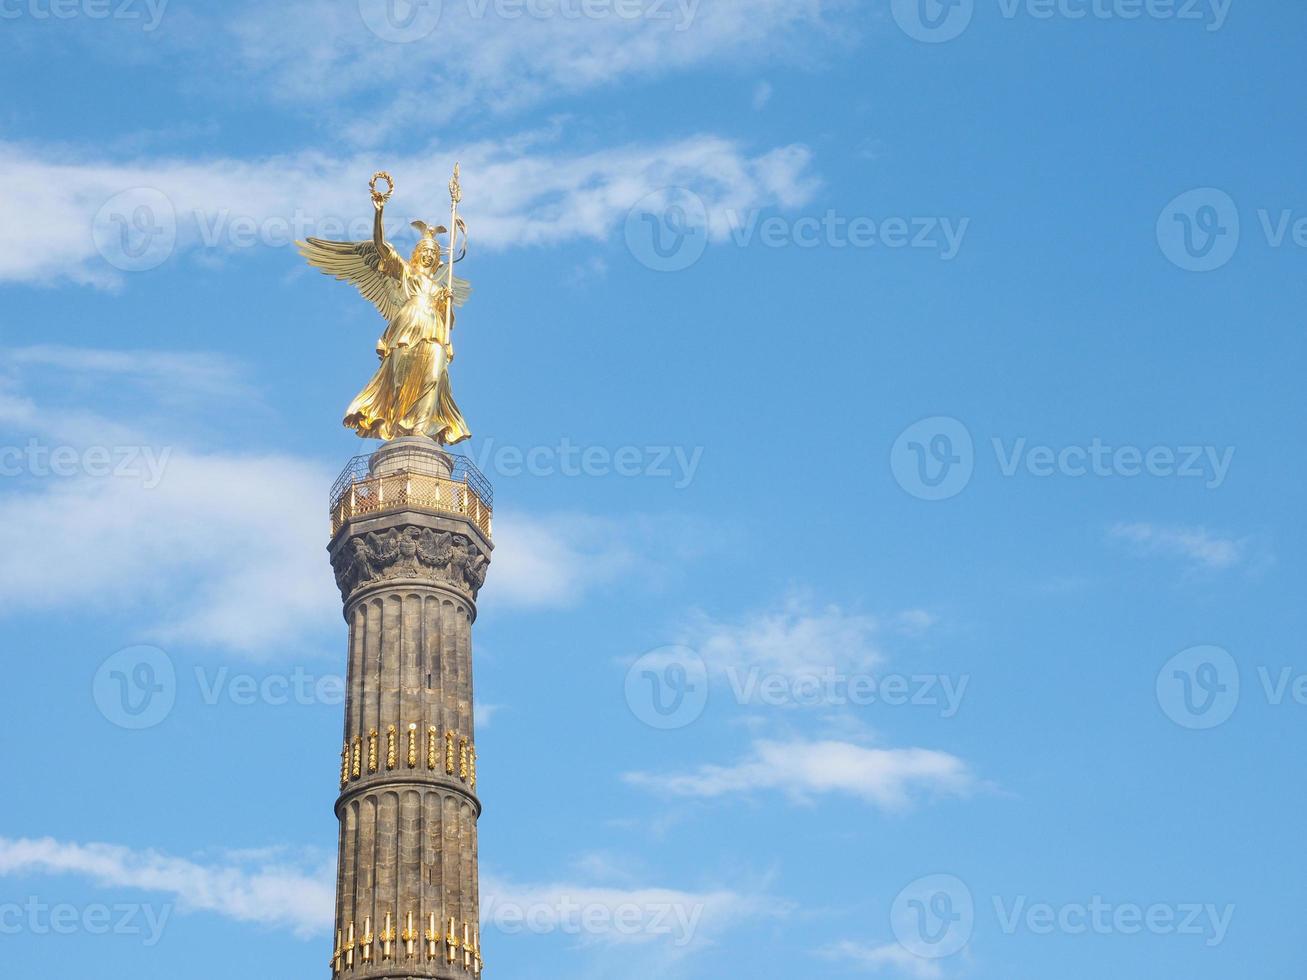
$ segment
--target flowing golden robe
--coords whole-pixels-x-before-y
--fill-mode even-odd
[[[434,276],[404,268],[402,287],[407,298],[376,345],[381,365],[370,381],[349,406],[343,422],[363,437],[387,440],[402,436],[428,436],[443,445],[452,445],[471,437],[469,429],[452,396],[448,372],[451,329],[444,324],[448,292]]]

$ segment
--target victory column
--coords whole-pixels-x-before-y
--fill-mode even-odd
[[[366,980],[479,977],[483,967],[479,924],[477,755],[474,729],[471,631],[491,552],[493,492],[471,462],[443,450],[471,435],[450,391],[454,313],[471,291],[452,269],[466,254],[466,225],[458,214],[461,191],[457,166],[450,187],[453,206],[449,227],[413,222],[421,238],[406,262],[385,238],[383,215],[395,183],[383,172],[371,180],[375,230],[371,241],[343,243],[310,238],[298,246],[311,265],[357,287],[387,322],[377,346],[379,369],[348,408],[343,423],[363,437],[385,440],[378,450],[352,460],[332,490],[330,555],[349,627],[347,686],[337,814],[340,826],[333,975]]]

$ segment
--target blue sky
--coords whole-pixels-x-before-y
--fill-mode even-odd
[[[496,549],[476,631],[486,960],[493,977],[1002,978],[1303,976],[1300,740],[1306,704],[1301,507],[1307,209],[1299,77],[1307,14],[1299,4],[1215,0],[700,0],[696,3],[462,0],[390,11],[382,3],[2,0],[0,135],[0,503],[3,636],[11,677],[0,696],[10,799],[0,818],[0,950],[13,977],[327,976],[344,625],[326,556],[328,487],[361,443],[338,419],[371,370],[378,319],[365,302],[304,266],[291,234],[343,235],[370,219],[366,180],[380,168],[395,174],[391,230],[405,244],[409,218],[443,219],[449,170],[462,160],[475,295],[460,317],[453,387],[475,435],[464,450],[496,484]],[[124,709],[120,682],[153,695]]]

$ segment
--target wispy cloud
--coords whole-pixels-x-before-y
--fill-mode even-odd
[[[1216,534],[1202,527],[1164,526],[1148,523],[1117,523],[1109,531],[1113,538],[1131,544],[1139,553],[1180,559],[1196,569],[1208,571],[1222,571],[1244,564],[1252,557],[1251,540]]]
[[[966,796],[977,784],[963,760],[947,753],[917,748],[895,749],[866,748],[849,742],[796,740],[791,742],[757,741],[750,756],[732,765],[704,765],[692,772],[671,775],[634,772],[623,777],[631,785],[684,797],[713,798],[776,790],[805,803],[816,796],[831,794],[852,796],[889,812],[906,809],[923,796]]]
[[[858,969],[874,973],[889,972],[922,980],[939,980],[944,974],[938,962],[917,956],[898,944],[888,944],[877,946],[868,946],[845,940],[822,951],[822,955],[828,959],[847,962]]]
[[[853,6],[846,0],[637,0],[633,3],[503,3],[498,0],[446,0],[442,5],[418,5],[406,28],[387,20],[386,0],[343,4],[328,0],[292,0],[288,3],[251,5],[225,25],[237,40],[237,58],[248,70],[267,80],[262,90],[284,106],[328,106],[327,114],[345,138],[369,143],[392,131],[475,113],[495,115],[511,113],[626,80],[650,79],[706,65],[719,70],[733,62],[793,60],[846,34],[848,26],[841,14]],[[402,37],[411,43],[384,42],[381,37]]]
[[[311,868],[280,863],[266,863],[274,853],[229,854],[227,862],[207,865],[149,850],[138,850],[102,843],[81,844],[50,839],[0,839],[0,876],[75,875],[86,877],[100,887],[134,889],[167,895],[183,910],[215,913],[230,919],[272,927],[286,927],[302,938],[329,932],[333,921],[334,870],[324,864]]]
[[[0,518],[11,530],[0,554],[0,584],[8,598],[3,615],[34,609],[114,610],[144,613],[148,637],[163,644],[186,643],[262,659],[316,641],[339,622],[339,598],[324,550],[327,536],[326,497],[335,469],[316,461],[284,454],[244,454],[187,445],[186,421],[158,407],[186,397],[201,414],[239,373],[232,365],[191,355],[82,349],[27,348],[11,360],[16,369],[0,388],[0,416],[15,442],[0,448],[0,461],[7,467],[26,462],[32,470],[0,483]],[[571,607],[618,579],[657,574],[660,552],[670,561],[680,521],[599,519],[582,514],[530,515],[509,513],[496,515],[496,550],[489,579],[497,609]],[[125,420],[112,415],[114,405],[47,407],[43,393],[113,372],[121,389],[135,389],[151,408]],[[39,367],[57,377],[36,399],[22,389],[26,374]],[[48,462],[56,449],[72,460],[66,473],[53,473]],[[90,472],[91,450],[107,458],[108,472]],[[115,472],[126,461],[131,473]]]
[[[282,847],[225,852],[210,862],[110,844],[0,837],[0,877],[79,876],[104,889],[129,889],[165,896],[183,911],[212,913],[231,920],[272,928],[286,928],[303,939],[329,934],[334,924],[335,862],[294,855]],[[507,933],[564,934],[586,948],[657,944],[670,951],[686,951],[702,946],[726,930],[750,919],[783,914],[787,907],[757,890],[744,892],[721,889],[694,891],[648,886],[610,887],[574,882],[526,884],[485,875],[482,890],[482,918],[484,925]]]
[[[843,671],[868,671],[884,660],[873,639],[881,627],[875,617],[847,611],[836,604],[819,604],[802,595],[792,594],[774,606],[731,621],[716,619],[700,612],[691,617],[679,640],[698,651],[713,674],[757,668],[767,673],[795,677],[832,668]]]
[[[178,252],[217,256],[258,247],[282,247],[292,263],[291,242],[306,235],[358,239],[370,236],[372,220],[365,179],[376,169],[376,154],[303,153],[253,159],[144,158],[123,162],[57,149],[0,143],[0,212],[25,233],[0,240],[0,280],[47,284],[64,280],[108,286],[121,284],[125,264],[116,244],[129,226],[145,228],[160,263]],[[688,187],[704,199],[713,235],[720,240],[729,232],[729,214],[767,206],[792,207],[807,201],[815,189],[808,149],[797,144],[754,153],[735,141],[707,135],[654,144],[631,144],[588,152],[559,148],[557,132],[539,131],[511,139],[464,144],[458,155],[464,166],[465,210],[478,246],[496,249],[611,237],[640,199],[669,187]],[[456,156],[447,148],[433,147],[421,153],[388,155],[386,162],[401,184],[391,208],[393,230],[406,235],[408,219],[434,217],[425,210],[448,198],[444,182]],[[25,193],[35,182],[49,189],[46,194]]]
[[[616,887],[569,883],[526,885],[490,876],[483,881],[482,922],[506,932],[559,933],[573,937],[581,947],[659,944],[670,949],[685,951],[700,947],[741,921],[781,914],[785,906],[763,894],[720,890],[698,892],[654,887]]]

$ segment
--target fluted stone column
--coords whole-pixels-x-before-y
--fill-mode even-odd
[[[467,978],[480,972],[477,822],[480,814],[474,724],[471,632],[492,543],[475,521],[456,512],[446,483],[433,495],[431,473],[450,475],[450,458],[426,439],[399,439],[386,444],[371,457],[367,478],[357,486],[372,486],[371,506],[346,518],[329,545],[349,627],[349,661],[337,815],[340,827],[334,973],[363,980],[386,978]],[[406,476],[416,460],[424,465],[426,491],[408,492]],[[377,507],[377,486],[385,496]]]

